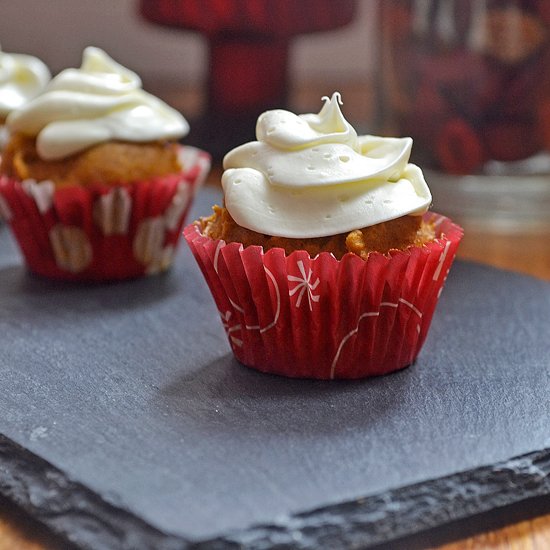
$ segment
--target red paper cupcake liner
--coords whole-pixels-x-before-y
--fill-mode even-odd
[[[437,302],[463,234],[462,229],[443,216],[429,212],[424,219],[435,223],[437,238],[423,247],[411,247],[404,251],[392,251],[387,254],[371,253],[366,261],[349,252],[340,261],[328,253],[322,253],[312,259],[306,251],[296,251],[287,256],[283,249],[275,248],[264,252],[262,247],[241,245],[212,239],[203,235],[195,223],[185,228],[184,235],[205,278],[217,306],[234,355],[244,365],[261,371],[292,377],[321,379],[358,378],[384,374],[407,367],[415,360],[425,340]]]
[[[56,189],[52,182],[19,181],[5,176],[0,177],[0,213],[9,223],[29,269],[37,274],[56,279],[79,281],[102,281],[132,278],[164,271],[169,267],[180,236],[183,223],[197,190],[202,184],[210,168],[210,158],[207,153],[192,147],[181,147],[180,156],[184,169],[179,173],[118,186],[98,185],[87,187],[71,187]]]

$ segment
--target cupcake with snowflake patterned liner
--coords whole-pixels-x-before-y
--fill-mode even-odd
[[[136,74],[120,65],[98,48],[85,48],[81,68],[63,70],[48,85],[42,94],[9,115],[7,119],[10,135],[0,166],[0,211],[9,222],[31,272],[57,279],[84,281],[101,281],[131,278],[164,271],[171,265],[185,216],[197,191],[210,167],[210,155],[193,147],[179,145],[177,140],[188,133],[188,124],[181,114],[142,89],[140,79]]]
[[[8,141],[8,130],[5,124],[7,116],[14,110],[20,107],[41,93],[51,78],[50,72],[46,65],[39,59],[33,56],[25,54],[3,52],[0,46],[0,152]]]
[[[432,197],[421,170],[408,162],[413,140],[358,135],[340,112],[340,94],[334,93],[318,114],[296,115],[284,110],[268,111],[259,117],[256,129],[257,140],[243,145],[226,154],[222,179],[224,207],[214,207],[214,214],[185,227],[184,234],[210,289],[235,356],[242,364],[260,371],[292,377],[324,379],[357,378],[385,374],[413,364],[425,340],[435,307],[462,236],[462,229],[443,216],[428,212]]]

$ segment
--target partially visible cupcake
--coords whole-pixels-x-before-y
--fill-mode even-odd
[[[257,370],[288,376],[325,379],[357,378],[388,373],[408,366],[415,360],[426,337],[434,310],[463,231],[443,216],[427,212],[432,199],[421,170],[408,162],[412,144],[410,138],[386,138],[358,135],[341,113],[338,92],[326,100],[320,114],[297,115],[281,110],[268,111],[258,118],[255,142],[245,144],[226,154],[222,179],[225,205],[214,209],[214,214],[190,225],[183,231],[214,297],[236,359]]]
[[[210,166],[209,155],[195,148],[178,145],[178,140],[188,133],[188,124],[182,115],[157,98],[142,90],[140,77],[113,60],[99,48],[89,47],[84,51],[81,68],[64,70],[51,81],[43,93],[8,116],[7,123],[10,133],[0,168],[0,194],[12,228],[29,267],[33,272],[53,278],[98,281],[128,278],[163,271],[170,266],[185,216],[198,187],[204,179]]]
[[[51,78],[50,72],[46,65],[36,57],[24,54],[3,52],[0,48],[0,152],[8,141],[8,133],[5,123],[7,115],[41,93]]]

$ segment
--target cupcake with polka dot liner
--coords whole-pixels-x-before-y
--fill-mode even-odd
[[[29,268],[34,273],[52,278],[79,281],[105,281],[132,278],[164,271],[170,267],[181,232],[184,218],[210,167],[210,158],[207,153],[177,142],[188,133],[188,123],[181,114],[142,89],[139,76],[116,62],[100,49],[90,46],[84,50],[81,68],[66,69],[53,78],[40,95],[8,115],[6,123],[11,133],[0,164],[0,210],[9,222]]]
[[[428,211],[432,198],[420,168],[409,163],[412,139],[359,136],[342,115],[340,93],[331,95],[318,114],[295,115],[285,110],[268,111],[259,117],[256,128],[257,140],[238,147],[225,155],[222,179],[224,206],[213,206],[213,214],[188,225],[183,232],[214,298],[233,353],[243,365],[265,372],[292,377],[322,379],[357,378],[386,374],[406,367],[415,361],[426,338],[434,310],[462,236],[462,229],[446,217]]]

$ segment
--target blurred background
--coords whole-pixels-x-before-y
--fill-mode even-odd
[[[413,136],[414,142],[412,160],[423,167],[433,195],[433,209],[453,218],[468,229],[461,250],[463,256],[550,277],[550,254],[547,242],[550,227],[550,91],[550,67],[550,0],[78,0],[7,0],[0,3],[0,43],[4,51],[38,55],[55,74],[66,67],[79,67],[84,47],[96,45],[141,76],[145,88],[182,112],[192,125],[185,142],[206,149],[215,159],[211,182],[219,181],[220,159],[230,148],[253,139],[256,117],[267,108],[288,108],[296,113],[319,112],[322,96],[341,91],[344,115],[360,133]],[[490,232],[492,245],[485,246]]]
[[[206,33],[179,26],[181,17],[192,16],[193,3],[204,11],[209,3],[216,4],[225,12],[240,3],[231,0],[223,2],[172,2],[172,6],[179,6],[172,18],[176,26],[170,27],[147,18],[141,13],[146,10],[158,19],[162,19],[163,2],[128,0],[18,0],[0,2],[0,43],[4,51],[34,54],[41,58],[54,74],[67,67],[79,67],[83,48],[92,44],[102,48],[115,59],[140,75],[147,90],[159,96],[178,109],[192,122],[207,111],[209,44]],[[351,20],[340,27],[311,33],[308,27],[315,28],[314,22],[280,32],[291,33],[287,53],[287,97],[289,105],[298,112],[318,112],[322,104],[321,97],[337,90],[342,91],[347,118],[362,129],[366,129],[372,109],[370,90],[364,84],[371,82],[376,63],[376,1],[349,2],[352,7]],[[347,3],[316,1],[310,3],[311,18],[326,4],[334,4],[340,10]],[[268,35],[261,26],[254,33]],[[163,24],[171,18],[164,17]]]

